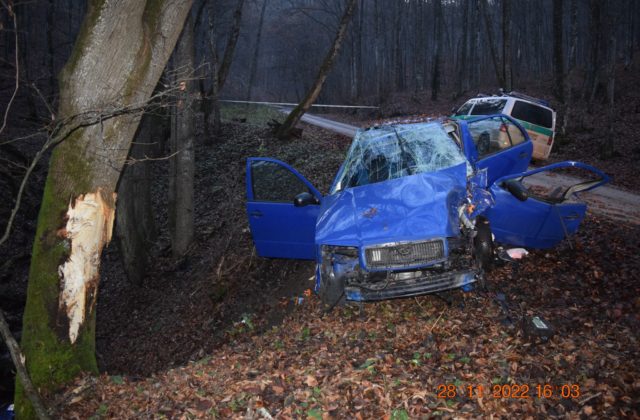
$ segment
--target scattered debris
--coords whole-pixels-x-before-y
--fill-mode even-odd
[[[507,255],[512,259],[517,260],[518,260],[528,255],[529,253],[526,249],[522,248],[512,248],[506,250]]]

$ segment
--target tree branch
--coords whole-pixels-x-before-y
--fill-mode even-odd
[[[144,112],[154,100],[161,98],[178,89],[178,87],[173,87],[152,96],[149,100],[127,106],[103,110],[92,110],[65,118],[55,123],[51,129],[45,143],[37,153],[28,167],[26,172],[21,182],[13,209],[7,222],[3,235],[0,239],[0,246],[2,246],[9,238],[14,221],[20,207],[22,198],[28,181],[31,174],[41,159],[49,149],[61,143],[77,130],[88,127],[125,114],[138,113]]]
[[[7,5],[4,0],[0,0],[0,4],[6,9],[13,20],[15,41],[15,87],[6,109],[4,113],[2,126],[0,128],[0,135],[6,127],[9,112],[17,94],[19,87],[19,44],[18,37],[17,18],[14,12],[11,4]]]
[[[34,386],[27,372],[24,362],[24,357],[17,342],[14,338],[7,323],[2,310],[0,310],[0,333],[9,350],[13,362],[16,368],[18,376],[26,394],[28,397],[33,407],[36,414],[40,420],[46,420],[50,419],[49,415],[49,411],[44,404],[40,396]]]

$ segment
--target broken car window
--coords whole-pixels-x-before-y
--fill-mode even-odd
[[[513,124],[507,126],[504,119],[499,117],[496,117],[472,122],[467,125],[471,134],[478,153],[479,158],[498,152],[512,146],[511,133],[517,137],[516,129],[519,133],[519,129]],[[516,137],[518,142],[522,142],[524,140]]]
[[[343,189],[399,178],[405,176],[440,170],[466,162],[466,159],[456,144],[443,128],[440,122],[424,124],[397,126],[386,126],[359,132],[356,137],[345,161],[344,170],[334,188],[334,193]]]

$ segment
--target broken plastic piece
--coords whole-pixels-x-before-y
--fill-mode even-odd
[[[522,248],[510,248],[512,249],[507,249],[506,252],[510,258],[516,260],[521,259],[529,254],[529,253],[526,249]]]
[[[538,338],[544,342],[548,341],[554,334],[553,330],[547,321],[538,316],[533,316],[532,318],[523,318],[523,328],[525,337],[530,338]]]

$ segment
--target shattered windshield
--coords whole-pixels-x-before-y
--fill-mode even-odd
[[[348,188],[375,183],[421,173],[431,172],[451,167],[466,162],[465,157],[453,140],[445,131],[440,123],[422,123],[409,125],[387,126],[358,132],[349,151],[342,171],[334,186],[332,193]]]

